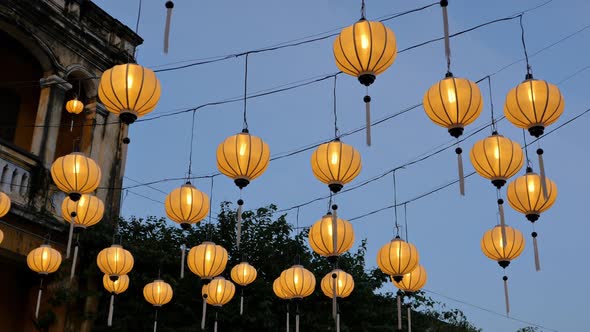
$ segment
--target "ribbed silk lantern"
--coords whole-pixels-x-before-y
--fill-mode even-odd
[[[334,289],[336,290],[336,297],[340,298],[344,298],[349,296],[352,292],[354,288],[354,281],[352,275],[351,275],[340,269],[336,269],[326,274],[322,279],[321,284],[321,288],[324,295],[332,299],[334,295]],[[336,288],[334,288],[334,282],[336,284]]]
[[[483,177],[490,180],[496,188],[501,188],[505,184],[507,179],[515,175],[522,167],[524,163],[524,155],[521,146],[516,142],[494,132],[492,135],[475,143],[471,150],[470,155],[471,161],[477,173]]]
[[[483,108],[481,92],[476,83],[466,79],[453,77],[449,72],[446,78],[433,85],[425,94],[423,100],[423,106],[426,113],[432,122],[447,129],[450,135],[456,138],[460,137],[464,131],[464,127],[477,119],[481,113]]]
[[[405,274],[402,280],[398,282],[392,279],[393,284],[398,288],[403,291],[413,293],[411,292],[416,292],[423,288],[427,281],[427,274],[425,269],[422,265],[418,265],[414,270],[409,273]]]
[[[336,232],[336,239],[333,238],[334,230],[334,218],[332,214],[328,213],[318,221],[310,228],[308,237],[310,246],[315,253],[325,257],[337,257],[349,250],[352,246],[354,242],[354,231],[351,223],[340,218],[337,219]],[[336,242],[336,246],[334,246],[334,239]]]
[[[113,244],[113,245],[100,251],[97,257],[97,264],[99,268],[104,274],[108,275],[111,280],[117,280],[119,276],[128,274],[133,269],[134,261],[132,254],[128,251],[124,249],[121,245]]]
[[[158,314],[158,308],[170,302],[173,296],[173,292],[172,288],[169,284],[159,278],[150,283],[144,286],[143,293],[145,299],[156,308],[155,315],[153,332],[157,332]]]
[[[315,277],[312,272],[306,269],[301,265],[295,265],[290,268],[282,272],[280,276],[281,287],[289,298],[300,299],[308,296],[312,294],[315,288],[316,282]]]
[[[558,193],[556,184],[548,178],[545,178],[548,196],[546,197],[542,194],[541,177],[530,168],[527,168],[526,174],[509,183],[507,189],[507,196],[510,206],[515,210],[524,214],[529,221],[534,222],[539,219],[541,213],[545,212],[555,203]]]
[[[209,197],[204,193],[200,191],[189,182],[177,188],[167,195],[165,202],[165,210],[168,217],[175,222],[180,224],[187,229],[188,225],[198,223],[206,217],[210,208],[210,204]]]
[[[414,245],[401,239],[398,235],[393,240],[382,247],[378,253],[377,258],[377,264],[382,272],[392,277],[394,280],[399,282],[403,280],[404,275],[413,271],[419,265],[419,255],[418,251]]]
[[[527,79],[508,92],[504,108],[504,113],[507,119],[517,127],[527,129],[532,136],[538,137],[543,134],[545,127],[556,122],[562,114],[564,110],[564,100],[558,87],[545,81],[541,80],[533,79],[531,75],[527,75]]]
[[[153,71],[140,65],[128,64],[117,65],[107,70],[102,74],[98,90],[98,94],[101,101],[109,111],[119,116],[122,122],[128,124],[133,123],[136,119],[145,115],[154,110],[159,100],[161,92],[160,87],[160,83]]]
[[[233,179],[235,183],[240,189],[245,187],[254,179],[262,175],[267,168],[270,160],[270,150],[267,144],[261,138],[251,135],[245,128],[241,133],[229,137],[217,147],[217,166],[220,172]]]
[[[99,186],[101,178],[101,170],[97,163],[92,159],[79,152],[76,152],[57,158],[51,166],[51,175],[53,180],[58,188],[63,191],[74,201],[79,200],[82,194],[88,194],[94,191]]]
[[[37,248],[32,250],[27,256],[27,264],[30,269],[40,275],[41,277],[38,293],[35,311],[35,318],[38,318],[42,295],[43,283],[43,277],[58,270],[62,260],[61,254],[56,250],[52,248],[49,244],[44,244]]]
[[[83,194],[78,201],[74,201],[67,197],[64,200],[62,204],[62,216],[64,220],[70,223],[74,220],[74,227],[83,229],[97,224],[102,219],[104,212],[104,204],[101,199],[93,195]]]
[[[355,148],[336,139],[334,141],[320,145],[313,153],[311,157],[311,168],[316,178],[329,186],[330,190],[335,193],[339,192],[344,186],[358,176],[362,167],[361,157],[359,152]]]
[[[253,266],[246,262],[242,262],[232,268],[231,273],[231,279],[237,284],[241,286],[246,286],[254,282],[257,276],[257,271]]]
[[[226,266],[228,258],[228,254],[225,248],[212,242],[207,241],[190,249],[188,256],[187,263],[191,271],[205,281],[210,280],[223,272]]]
[[[273,291],[275,295],[281,299],[286,300],[291,299],[283,289],[280,281],[280,277],[279,277],[275,279],[273,283]]]
[[[84,109],[84,104],[80,101],[77,99],[72,99],[67,102],[65,107],[67,112],[71,114],[80,114]]]
[[[0,192],[0,218],[5,216],[9,211],[11,207],[11,200],[9,196],[5,193],[4,192]]]
[[[108,275],[105,274],[103,277],[103,285],[106,290],[111,294],[108,317],[107,320],[107,326],[112,326],[112,322],[114,311],[114,303],[115,295],[119,295],[127,290],[129,285],[129,277],[126,275],[121,275],[118,279],[114,281],[110,279]]]

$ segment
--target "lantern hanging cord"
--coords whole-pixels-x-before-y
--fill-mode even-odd
[[[441,8],[442,6],[443,20],[444,37],[445,49],[445,54],[447,65],[447,73],[450,73],[451,61],[450,39],[449,28],[448,18],[448,14],[447,10],[448,2],[447,0],[441,0],[440,3]]]
[[[193,151],[194,137],[195,125],[196,109],[192,114],[191,135],[189,151],[189,159],[188,172],[187,181],[191,181],[190,180],[192,176],[192,159]]]
[[[532,77],[532,72],[531,67],[529,61],[528,53],[525,40],[525,31],[523,23],[523,14],[521,14],[517,17],[519,17],[519,23],[521,30],[521,39],[524,53],[525,57],[526,66],[527,74],[527,78]]]
[[[490,102],[491,120],[491,126],[492,132],[496,132],[497,130],[495,117],[494,110],[493,98],[492,93],[492,89],[491,76],[489,75],[487,76],[489,95]]]
[[[408,241],[409,241],[408,232],[408,228],[407,211],[407,203],[403,203],[404,211],[404,218],[405,236],[405,240]]]
[[[367,19],[366,18],[366,13],[365,0],[362,0],[361,3],[361,20]]]
[[[245,68],[244,83],[244,87],[243,108],[243,128],[244,130],[248,130],[247,116],[247,92],[248,72],[248,60],[249,52],[245,53]]]
[[[334,124],[334,131],[335,139],[338,139],[340,134],[339,131],[337,124],[338,119],[337,114],[337,98],[336,94],[337,84],[337,74],[334,75],[333,95],[333,104]]]
[[[212,237],[211,230],[211,224],[212,214],[212,210],[214,210],[210,207],[213,206],[213,195],[214,183],[214,179],[215,178],[211,177],[210,192],[210,205],[209,214],[208,218],[206,235],[208,240],[211,240],[211,235]]]
[[[393,181],[393,190],[394,210],[394,218],[395,224],[396,236],[399,236],[399,229],[397,209],[397,192],[396,177],[396,173],[395,169],[392,173]]]

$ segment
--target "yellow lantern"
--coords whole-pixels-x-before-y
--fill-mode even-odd
[[[178,188],[174,189],[166,198],[165,203],[165,208],[167,216],[172,220],[180,224],[184,229],[188,228],[190,224],[198,223],[206,217],[209,211],[210,206],[209,197],[204,193],[195,188],[189,181],[187,183]]]
[[[432,86],[425,94],[423,100],[423,106],[428,117],[437,125],[447,128],[450,135],[456,138],[460,137],[464,131],[464,127],[477,119],[481,113],[483,106],[481,93],[479,88],[476,83],[466,79],[453,77],[451,73],[447,73],[445,78]]]
[[[145,115],[154,110],[159,100],[161,92],[160,87],[160,83],[155,74],[152,70],[136,64],[125,64],[121,65],[117,65],[112,68],[105,71],[101,77],[98,94],[101,101],[110,112],[118,115],[122,122],[128,125],[134,122],[137,118]]]
[[[0,218],[5,216],[9,211],[11,207],[11,200],[9,196],[3,192],[0,192]]]
[[[481,248],[484,254],[489,258],[498,262],[499,265],[504,268],[510,264],[510,261],[518,257],[524,249],[525,245],[524,237],[520,231],[509,226],[504,226],[505,229],[506,239],[502,239],[502,233],[501,226],[497,225],[492,229],[487,231],[484,235],[481,241]]]
[[[558,87],[545,81],[533,79],[531,74],[528,74],[526,80],[508,92],[506,99],[504,110],[504,114],[509,121],[517,127],[527,129],[532,136],[537,137],[542,135],[546,126],[550,125],[557,121],[564,111],[564,100]]]
[[[397,55],[397,50],[396,39],[393,31],[386,27],[383,23],[375,21],[367,21],[363,16],[361,19],[351,26],[344,28],[334,42],[333,49],[335,61],[339,69],[343,72],[353,76],[357,77],[360,83],[366,86],[371,85],[375,80],[376,76],[382,73],[392,65]]]
[[[124,292],[128,289],[130,278],[126,275],[120,275],[118,279],[113,281],[114,280],[111,280],[109,276],[105,274],[103,277],[103,285],[104,287],[109,293],[118,295]]]
[[[524,163],[524,156],[521,146],[516,142],[494,132],[492,135],[475,143],[470,153],[470,159],[477,173],[483,177],[489,179],[497,188],[501,188],[505,184],[507,179],[515,175],[522,167]]]
[[[280,280],[280,276],[279,278],[276,278],[273,283],[273,291],[277,297],[278,297],[281,299],[286,300],[290,299],[289,295],[283,290]]]
[[[67,102],[65,107],[67,112],[73,114],[80,114],[84,109],[84,104],[80,101],[77,99],[72,99]]]
[[[423,288],[427,281],[427,274],[425,269],[422,265],[418,265],[414,270],[409,273],[405,274],[402,280],[398,282],[392,279],[393,284],[398,288],[406,292],[416,292]]]
[[[158,279],[146,285],[143,290],[143,294],[146,301],[153,305],[155,307],[159,307],[170,302],[173,296],[173,291],[171,286],[167,283],[160,279]]]
[[[30,269],[35,272],[41,275],[47,275],[51,273],[56,272],[61,264],[62,258],[61,254],[56,250],[52,248],[49,244],[44,244],[37,248],[32,250],[27,256],[27,264]]]
[[[101,178],[101,172],[100,168],[96,162],[90,158],[83,155],[82,153],[75,152],[70,154],[60,157],[54,161],[51,167],[51,172],[52,178],[58,188],[63,191],[74,201],[79,200],[82,194],[88,194],[94,191],[99,185]]]
[[[257,272],[255,268],[251,265],[246,262],[242,262],[232,268],[231,273],[231,279],[237,284],[241,286],[246,286],[250,284],[255,280],[257,276]]]
[[[67,197],[64,200],[62,204],[62,216],[64,220],[71,223],[74,218],[74,227],[84,229],[94,225],[101,221],[104,213],[104,203],[97,197],[93,195],[84,194],[78,201],[74,201]]]
[[[217,153],[217,166],[220,172],[233,179],[236,185],[241,189],[247,186],[251,181],[264,173],[268,166],[270,159],[270,151],[268,145],[260,138],[249,134],[248,130],[244,129],[241,133],[227,138],[218,146]]]
[[[324,216],[311,227],[309,231],[309,244],[314,252],[322,256],[332,258],[336,258],[346,252],[352,247],[354,240],[354,233],[352,225],[349,221],[338,218],[336,225],[336,244],[337,242],[336,249],[334,247],[334,219],[333,214],[329,213]]]
[[[100,251],[97,257],[97,264],[99,268],[104,274],[108,275],[110,279],[114,281],[119,278],[119,276],[128,274],[133,269],[134,261],[132,254],[120,245],[113,244],[113,245]]]
[[[344,271],[339,269],[335,269],[323,277],[321,283],[321,287],[323,294],[332,299],[334,295],[334,284],[336,284],[335,293],[337,298],[344,298],[349,296],[352,292],[354,288],[354,281],[352,276]]]
[[[397,237],[381,248],[377,256],[377,263],[382,272],[392,277],[395,281],[399,282],[403,280],[404,275],[413,271],[419,265],[419,253],[415,246],[410,243],[403,240],[398,236]]]
[[[542,181],[540,176],[532,171],[532,168],[527,168],[527,173],[523,176],[516,179],[508,185],[507,192],[508,201],[512,208],[519,212],[523,213],[529,221],[534,222],[541,216],[539,215],[549,209],[555,202],[558,193],[556,183],[545,177],[547,192],[547,198],[543,193],[541,183]]]
[[[226,249],[212,242],[208,242],[208,241],[192,248],[189,252],[187,262],[189,269],[203,280],[210,280],[223,272],[227,264],[228,256]]]
[[[353,180],[360,173],[362,166],[360,153],[353,147],[343,143],[336,139],[334,141],[320,145],[313,153],[311,157],[311,164],[312,170],[317,179],[328,185],[331,191],[335,193],[339,192],[343,186]]]
[[[235,293],[235,285],[230,281],[225,279],[224,277],[219,276],[214,278],[209,284],[203,286],[202,290],[202,294],[206,299],[207,304],[215,306],[220,307],[228,303],[233,297]]]
[[[315,288],[316,282],[315,277],[312,272],[311,272],[300,265],[295,265],[290,268],[282,272],[280,276],[280,281],[282,289],[289,298],[296,299],[300,299],[308,296],[312,294]]]

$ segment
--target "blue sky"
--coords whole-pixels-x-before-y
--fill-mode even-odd
[[[587,281],[590,271],[584,259],[590,248],[584,189],[590,181],[583,171],[590,167],[585,145],[587,117],[582,117],[542,140],[548,176],[557,183],[559,194],[556,205],[537,221],[542,269],[541,273],[534,270],[530,222],[507,206],[507,223],[520,229],[526,235],[527,249],[508,269],[512,316],[560,331],[577,331],[590,324],[586,311],[590,287]],[[163,55],[162,45],[165,14],[164,1],[144,1],[139,32],[145,40],[138,53],[138,63],[154,68],[174,62],[236,53],[333,30],[352,24],[359,18],[359,1],[216,1],[202,2],[177,0],[173,15],[170,54]],[[417,245],[430,278],[426,289],[500,313],[504,311],[501,268],[482,254],[478,243],[483,233],[497,223],[495,189],[484,178],[475,175],[467,179],[467,196],[460,197],[456,185],[407,205],[410,241]],[[248,120],[251,133],[265,139],[274,155],[333,137],[332,80],[248,101]],[[343,139],[361,152],[364,168],[352,186],[451,142],[446,130],[431,123],[421,107],[373,127],[373,147],[366,148],[362,132]],[[129,178],[141,182],[185,176],[188,162],[191,112],[176,116],[133,124],[126,173]],[[393,66],[371,85],[373,119],[379,119],[421,102],[425,90],[443,77],[446,68],[442,41],[400,54]],[[163,92],[158,108],[146,118],[174,110],[188,108],[241,95],[243,90],[243,57],[159,75]],[[452,71],[457,76],[478,80],[523,57],[518,20],[495,24],[451,39]],[[331,39],[277,51],[249,55],[249,92],[254,92],[338,71],[333,60]],[[309,151],[270,163],[268,171],[243,191],[246,209],[274,203],[283,209],[327,194],[327,188],[312,176]],[[582,0],[555,0],[524,15],[527,43],[531,55],[586,26],[590,3]],[[201,109],[197,114],[193,164],[194,175],[216,173],[215,150],[222,139],[241,131],[241,102]],[[535,77],[558,83],[586,66],[590,28],[530,58]],[[398,201],[405,201],[456,179],[456,158],[452,149],[397,172]],[[450,0],[449,12],[451,33],[538,6],[546,0],[492,1]],[[441,9],[437,6],[386,23],[395,32],[400,49],[443,35]],[[338,197],[340,217],[351,218],[393,204],[391,175],[366,186]],[[364,124],[363,88],[352,76],[338,76],[338,114],[340,131],[345,132]],[[353,222],[358,240],[369,239],[368,263],[374,267],[376,251],[392,238],[393,210],[387,210]],[[566,100],[565,114],[549,130],[589,108],[585,80],[590,78],[590,71],[582,71],[559,85]],[[166,194],[142,186],[125,195],[123,215],[164,215],[163,206],[151,200],[163,201]],[[528,325],[431,294],[435,298],[464,311],[471,322],[487,331],[513,331]],[[493,98],[496,114],[501,115],[506,92],[524,79],[525,66],[522,61],[492,76]],[[100,6],[127,25],[134,27],[137,16],[137,1],[94,0]],[[367,17],[374,18],[426,5],[428,1],[399,2],[367,0]],[[216,177],[212,207],[226,200],[235,201],[240,193],[229,178]],[[300,225],[310,225],[325,213],[325,200],[300,209]],[[488,84],[481,84],[485,105],[481,118],[466,128],[467,132],[490,122]],[[522,143],[522,132],[505,121],[499,122],[499,132]],[[467,153],[475,141],[490,135],[487,129],[461,144]],[[182,184],[180,180],[153,185],[166,193]],[[209,179],[192,182],[200,189],[209,192]],[[465,153],[466,174],[474,171]],[[295,223],[294,210],[287,218]],[[133,180],[126,180],[125,185],[134,185]]]

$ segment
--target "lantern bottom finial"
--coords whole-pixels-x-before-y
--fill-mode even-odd
[[[463,127],[456,127],[454,128],[449,128],[448,130],[449,134],[455,138],[458,138],[463,135],[464,129]]]
[[[109,275],[109,279],[114,282],[116,282],[119,278],[119,276],[115,275]]]
[[[137,115],[134,114],[130,112],[121,112],[119,115],[120,120],[127,125],[129,125],[133,123],[137,120]]]
[[[234,183],[241,189],[242,189],[247,186],[250,182],[249,180],[241,178],[238,178],[234,180]]]
[[[182,230],[185,231],[189,230],[191,228],[191,224],[187,223],[181,223],[180,225]]]
[[[79,193],[69,193],[68,196],[71,200],[75,202],[79,201],[82,195]]]
[[[526,216],[527,220],[528,220],[533,223],[539,219],[540,215],[538,214],[537,214],[531,213],[533,214],[527,214]]]
[[[403,279],[403,275],[401,276],[394,276],[392,277],[394,281],[397,281],[395,282],[400,283]]]
[[[498,264],[503,268],[505,268],[509,266],[510,262],[511,261],[498,261]]]
[[[328,185],[330,189],[333,193],[338,193],[343,187],[343,185],[338,183],[333,183]]]
[[[501,179],[496,179],[491,181],[493,185],[499,189],[503,187],[505,185],[506,181],[507,180]]]
[[[374,74],[366,73],[368,74],[361,74],[358,78],[359,82],[364,85],[366,86],[370,86],[375,81],[376,77]]]
[[[529,134],[537,138],[539,138],[544,132],[544,126],[538,125],[528,128]]]

